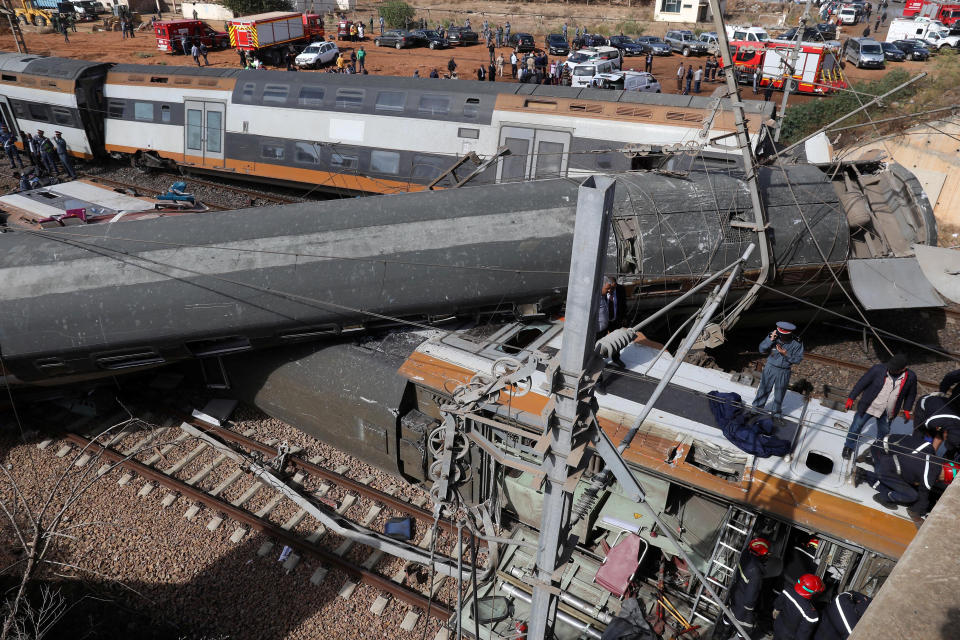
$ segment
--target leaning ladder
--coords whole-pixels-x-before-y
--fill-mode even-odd
[[[723,520],[720,533],[717,538],[705,576],[714,586],[720,599],[725,599],[726,595],[733,583],[739,556],[751,537],[756,518],[754,513],[730,505]],[[709,624],[714,623],[721,606],[706,595],[703,583],[698,585],[691,612],[690,619],[698,618]]]

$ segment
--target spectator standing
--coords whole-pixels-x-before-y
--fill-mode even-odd
[[[201,41],[199,48],[199,52],[202,57],[204,62],[204,66],[209,66],[208,57],[208,53],[209,53],[208,49],[205,44]]]
[[[357,73],[357,63],[358,59],[356,51],[351,50],[350,57],[350,65],[351,73]]]
[[[566,22],[565,21],[562,27],[562,32],[564,40],[568,39],[567,38],[568,30],[568,26]]]
[[[10,160],[12,169],[17,168],[18,164],[21,170],[24,166],[15,143],[16,142],[15,138],[11,133],[4,131],[2,138],[2,142],[4,150]]]
[[[449,73],[452,78],[457,68],[457,64],[452,56],[448,62],[447,67]]]
[[[762,76],[760,67],[758,66],[755,70],[753,77],[753,91],[754,95],[758,94]]]
[[[479,81],[484,81],[486,78],[486,72],[483,66],[482,65],[477,68],[476,73],[478,82]]]
[[[439,78],[439,74],[437,69],[435,68],[430,72],[429,76],[430,78],[437,79]]]
[[[495,48],[492,42],[491,41],[488,45],[489,59],[492,64],[495,60]]]
[[[198,67],[202,66],[199,59],[200,51],[196,43],[194,43],[190,49],[191,55]]]
[[[502,53],[497,55],[496,62],[496,69],[498,77],[503,77],[504,59]]]
[[[71,179],[76,179],[77,175],[70,160],[66,141],[64,140],[60,131],[55,131],[53,143],[61,164],[65,168]]]
[[[362,46],[358,50],[356,55],[359,66],[360,71],[362,72],[366,70],[365,63],[366,53]]]
[[[694,73],[694,93],[699,94],[703,77],[703,66],[701,65]]]
[[[503,44],[503,31],[502,27],[498,24],[496,31],[496,46],[500,48]]]
[[[687,66],[685,74],[685,81],[686,79],[683,95],[689,95],[691,91],[691,86],[694,75],[692,64]]]
[[[359,22],[357,27],[358,33],[358,37],[360,41],[363,41],[365,37],[365,28],[363,23]]]
[[[645,59],[645,71],[652,74],[653,60],[653,56],[652,52],[647,52]]]
[[[512,51],[510,56],[511,74],[512,79],[517,77],[517,68],[518,60],[517,56],[516,51]]]
[[[237,48],[238,57],[240,58],[241,68],[246,68],[247,64],[247,57],[245,52],[243,49]]]
[[[504,27],[504,37],[508,42],[510,34],[511,26],[509,21],[506,21]]]
[[[379,21],[380,35],[383,35],[384,31],[384,20],[383,16],[379,16]]]
[[[495,66],[492,62],[488,65],[487,72],[487,81],[494,82],[496,78],[496,71]]]

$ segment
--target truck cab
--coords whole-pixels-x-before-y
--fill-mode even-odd
[[[229,35],[224,32],[217,32],[203,21],[199,20],[171,20],[169,21],[159,21],[154,24],[154,28],[158,49],[167,53],[178,54],[184,53],[183,40],[189,41],[188,48],[194,43],[203,44],[212,49],[225,48],[229,43]]]
[[[73,5],[76,19],[78,21],[90,22],[96,20],[99,13],[103,12],[103,5],[93,0],[70,0]]]

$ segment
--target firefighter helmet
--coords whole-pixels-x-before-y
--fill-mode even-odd
[[[760,557],[766,556],[769,552],[770,544],[766,539],[758,537],[750,541],[748,547],[753,554]]]
[[[797,593],[804,598],[809,599],[824,590],[824,585],[822,579],[813,574],[803,574],[798,580],[794,588]]]

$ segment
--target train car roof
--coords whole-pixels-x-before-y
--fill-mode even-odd
[[[49,57],[16,53],[0,53],[0,70],[24,73],[31,75],[76,80],[87,70],[99,67],[106,67],[109,63],[63,58],[53,58]]]
[[[111,69],[111,73],[146,73],[156,76],[189,76],[212,77],[236,77],[245,71],[241,69],[226,69],[203,67],[204,68],[134,64],[116,64]]]

